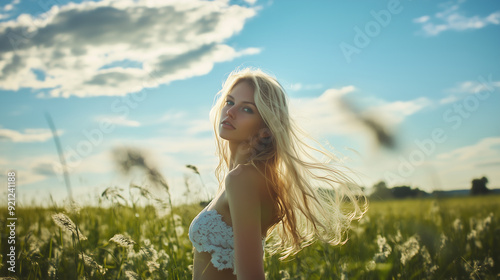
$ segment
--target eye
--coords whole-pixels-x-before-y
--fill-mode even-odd
[[[253,113],[253,111],[250,107],[246,107],[243,109],[247,111],[245,112],[252,113]]]
[[[230,100],[226,100],[226,105],[233,105],[228,103],[234,103]]]

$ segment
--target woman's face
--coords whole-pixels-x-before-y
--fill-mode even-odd
[[[254,90],[248,82],[243,81],[236,84],[231,91],[226,97],[226,103],[221,112],[219,127],[219,135],[220,137],[229,141],[242,142],[249,141],[252,137],[258,133],[260,129],[265,128],[264,122],[258,111],[254,101]]]

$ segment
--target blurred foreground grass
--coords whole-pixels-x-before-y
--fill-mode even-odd
[[[320,243],[316,243],[304,249],[296,256],[280,262],[277,256],[266,256],[265,269],[268,279],[490,279],[500,278],[500,213],[498,196],[439,199],[403,200],[371,203],[367,216],[354,226],[345,245],[333,247]],[[39,208],[17,209],[17,257],[16,274],[8,274],[6,261],[8,232],[5,206],[0,211],[2,233],[1,276],[14,276],[20,279],[191,279],[192,247],[187,234],[190,222],[202,208],[199,204],[176,207],[169,211],[159,211],[154,207],[125,206],[115,203],[111,208],[99,207]]]

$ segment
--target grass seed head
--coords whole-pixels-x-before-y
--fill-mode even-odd
[[[56,224],[57,225],[62,229],[71,233],[79,237],[80,240],[87,240],[87,237],[85,236],[79,231],[74,223],[69,217],[62,213],[52,214],[52,218]]]
[[[127,248],[131,248],[136,242],[134,241],[130,238],[122,234],[116,234],[108,241],[111,241],[122,247]]]

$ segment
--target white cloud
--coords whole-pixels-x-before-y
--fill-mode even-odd
[[[480,93],[486,91],[490,92],[494,92],[498,88],[500,88],[500,81],[492,81],[492,75],[490,74],[487,79],[481,76],[477,80],[473,81],[465,81],[458,84],[454,87],[444,91],[449,92],[449,95],[443,98],[438,102],[441,104],[446,104],[454,102],[461,99],[468,95]]]
[[[37,19],[27,14],[20,15],[17,19],[0,23],[0,52],[2,59],[0,63],[0,88],[8,90],[17,90],[21,87],[43,90],[41,96],[58,97],[122,96],[129,93],[171,82],[209,73],[216,63],[229,61],[240,56],[256,54],[261,50],[257,48],[235,49],[223,42],[242,30],[246,20],[254,16],[258,7],[247,7],[232,5],[223,1],[120,1],[105,0],[97,2],[89,1],[77,4],[71,3],[61,7],[55,6]],[[130,61],[130,68],[120,64],[125,61]]]
[[[49,176],[55,175],[53,165],[54,160],[57,160],[57,156],[39,155],[30,155],[30,156],[21,158],[15,157],[14,158],[2,159],[0,157],[0,170],[14,170],[18,175],[18,186],[22,186],[28,184],[39,182],[45,180]],[[1,178],[4,175],[0,175]]]
[[[442,180],[444,186],[453,186],[450,188],[469,188],[472,179],[487,176],[489,180],[493,185],[489,187],[500,187],[500,175],[497,170],[500,166],[500,137],[488,137],[482,139],[475,144],[458,148],[449,152],[438,154],[433,162]]]
[[[179,135],[186,135],[191,136],[200,133],[213,131],[213,127],[210,121],[207,112],[206,117],[197,119],[190,116],[190,113],[186,111],[169,111],[162,116],[156,120],[147,122],[150,124],[160,124],[165,123],[169,125],[169,127],[159,131],[175,131]]]
[[[0,129],[0,140],[5,140],[13,142],[44,142],[51,138],[52,138],[52,134],[50,130],[46,129],[25,129],[22,133],[16,130],[6,129]],[[62,131],[57,130],[57,135],[62,135]]]
[[[141,126],[141,123],[137,121],[127,119],[126,116],[100,116],[95,119],[99,122],[105,122],[111,125],[115,125],[133,127],[137,127]]]
[[[244,0],[245,2],[251,5],[253,5],[258,1],[256,0]]]
[[[430,18],[430,17],[426,15],[418,18],[416,18],[414,19],[413,22],[418,23],[422,23],[427,22]]]
[[[494,159],[500,160],[500,137],[496,138],[492,137],[490,138],[483,138],[476,144],[459,148],[447,153],[444,153],[437,156],[438,159],[448,160],[455,161],[465,161],[469,162],[477,160],[480,162],[485,162]]]
[[[421,30],[424,35],[431,36],[435,36],[442,32],[449,30],[460,31],[483,28],[489,25],[496,25],[500,24],[500,11],[496,11],[486,16],[481,16],[477,15],[468,17],[464,15],[464,13],[460,11],[460,6],[464,1],[459,1],[455,3],[446,3],[442,5],[443,11],[436,13],[433,17],[425,16],[420,17],[413,20],[416,23],[421,25]]]
[[[310,90],[314,90],[323,88],[323,85],[321,84],[306,84],[298,83],[294,83],[284,87],[288,90],[293,91]]]

